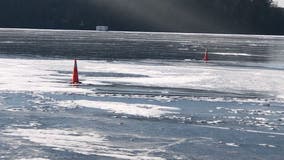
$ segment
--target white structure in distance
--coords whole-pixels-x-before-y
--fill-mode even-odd
[[[109,27],[107,26],[96,26],[96,31],[108,31],[109,29]]]

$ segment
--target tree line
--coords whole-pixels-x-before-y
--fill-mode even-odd
[[[112,30],[147,31],[191,32],[228,33],[270,34],[284,34],[284,10],[276,6],[272,0],[0,0],[0,27],[27,28],[73,29],[94,29],[98,25],[107,25]]]

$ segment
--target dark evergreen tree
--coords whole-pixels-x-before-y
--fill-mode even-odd
[[[95,29],[96,25],[108,25],[113,30],[151,31],[197,32],[237,33],[270,34],[284,34],[284,9],[278,8],[274,5],[272,0],[41,0],[0,0],[0,27],[52,28],[63,29]]]

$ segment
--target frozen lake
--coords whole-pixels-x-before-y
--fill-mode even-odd
[[[158,33],[115,32],[1,29],[0,29],[0,159],[29,159],[33,160],[74,159],[158,159],[192,159],[211,160],[230,159],[234,160],[249,159],[261,159],[282,160],[284,155],[284,37],[278,36],[230,35]],[[73,66],[73,58],[78,58],[78,66],[82,85],[72,87],[69,83],[71,79]],[[201,61],[204,48],[209,48],[209,64]]]

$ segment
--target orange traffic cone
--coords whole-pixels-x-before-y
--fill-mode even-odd
[[[203,60],[207,63],[209,59],[207,47],[204,54]]]
[[[77,61],[78,60],[74,59],[74,66],[73,73],[72,82],[70,83],[75,84],[80,84],[78,73],[77,65]]]

